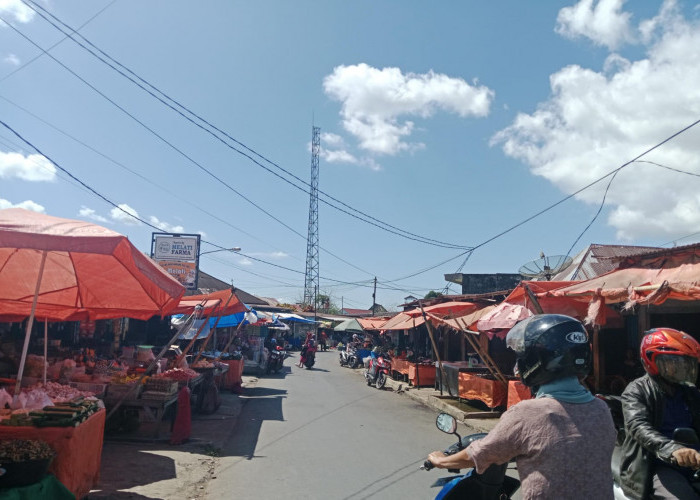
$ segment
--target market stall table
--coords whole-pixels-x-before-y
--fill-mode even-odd
[[[144,423],[154,423],[155,426],[153,438],[158,438],[160,434],[161,423],[170,406],[177,402],[177,393],[168,395],[165,399],[126,399],[121,402],[120,407],[125,409],[130,408],[138,410],[139,412],[140,421]],[[109,400],[104,402],[110,410],[119,400]]]
[[[230,370],[229,365],[221,363],[216,369],[214,373],[216,386],[220,389],[223,389],[223,385],[226,378],[227,374]]]
[[[20,427],[0,425],[0,440],[21,439],[39,440],[47,443],[56,451],[56,456],[52,462],[49,471],[79,499],[87,495],[99,479],[105,422],[106,411],[102,409],[90,416],[87,420],[76,427],[44,427],[24,426]]]
[[[507,401],[507,384],[503,381],[495,380],[483,377],[472,373],[461,372],[458,374],[459,386],[459,399],[474,400],[480,401],[490,408],[505,406]]]
[[[392,372],[399,375],[401,379],[405,380],[408,379],[410,362],[404,359],[393,358],[391,361],[392,367]]]
[[[413,363],[409,365],[408,375],[409,383],[415,387],[424,387],[428,386],[433,387],[435,384],[436,376],[435,367],[433,363],[428,364],[424,363]]]
[[[458,373],[462,370],[468,369],[470,365],[468,361],[463,361],[461,362],[442,362],[445,378],[443,379],[438,363],[435,363],[435,385],[437,390],[446,391],[450,396],[458,397],[459,391]]]
[[[241,391],[242,375],[244,367],[244,362],[243,358],[238,360],[223,360],[220,362],[227,365],[229,369],[224,378],[223,383],[223,388],[239,393]]]

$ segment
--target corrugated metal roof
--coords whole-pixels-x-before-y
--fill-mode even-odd
[[[575,256],[571,264],[566,268],[552,277],[552,281],[583,280],[592,279],[615,269],[618,267],[620,261],[627,257],[638,255],[660,250],[659,247],[647,247],[639,246],[592,244]]]

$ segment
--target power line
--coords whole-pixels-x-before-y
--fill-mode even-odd
[[[174,99],[164,92],[141,77],[99,48],[82,35],[41,6],[30,0],[21,0],[50,24],[96,58],[130,81],[194,125],[208,133],[234,151],[247,158],[257,165],[306,194],[311,192],[305,188],[314,189],[310,184],[261,154],[247,146]],[[465,249],[469,247],[439,241],[418,235],[391,225],[367,214],[318,189],[319,193],[349,209],[361,215],[360,217],[325,200],[321,199],[323,203],[352,217],[396,235],[412,240],[423,243],[446,248]],[[218,135],[214,133],[212,129],[273,166],[307,187],[300,187],[281,175],[276,173],[247,154],[232,146]],[[77,35],[89,45],[120,68],[116,67],[72,36]],[[67,33],[44,15],[44,13],[73,32]],[[143,86],[139,81],[162,96],[162,98]],[[206,125],[194,121],[188,114]],[[123,68],[129,75],[118,69]]]

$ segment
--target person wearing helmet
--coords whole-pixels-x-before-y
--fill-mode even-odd
[[[700,359],[700,343],[684,332],[669,328],[655,328],[644,333],[640,346],[640,358],[646,374],[630,383],[622,394],[623,415],[625,422],[625,439],[621,447],[620,476],[622,489],[628,497],[637,499],[656,498],[699,498],[688,481],[693,469],[700,468],[700,452],[672,440],[674,429],[681,427],[692,427],[700,436],[700,393],[695,385],[697,378]]]
[[[585,327],[576,318],[555,314],[543,314],[530,317],[514,326],[506,337],[507,346],[515,351],[519,376],[536,398],[522,401],[508,409],[490,433],[454,455],[447,456],[437,450],[427,457],[437,467],[452,469],[474,467],[480,474],[493,464],[503,464],[514,458],[521,480],[522,498],[613,499],[612,476],[610,466],[616,435],[610,411],[605,403],[594,396],[579,382],[579,378],[586,376],[591,365],[591,352]]]

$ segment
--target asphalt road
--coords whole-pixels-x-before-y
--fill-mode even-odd
[[[262,377],[255,387],[245,390],[245,402],[236,426],[222,447],[222,454],[216,474],[206,489],[207,498],[274,499],[385,499],[434,498],[439,489],[431,486],[438,478],[447,476],[445,471],[434,470],[429,472],[418,470],[429,451],[446,447],[455,441],[454,437],[440,432],[435,426],[436,412],[400,394],[367,386],[361,376],[352,370],[339,366],[335,350],[317,354],[317,363],[313,370],[301,369],[294,365],[299,353],[286,360],[284,374]],[[457,432],[469,433],[469,429],[461,426]]]

